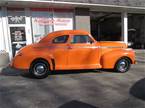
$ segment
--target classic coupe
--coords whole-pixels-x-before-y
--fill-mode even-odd
[[[44,78],[48,76],[50,71],[61,70],[69,70],[88,69],[114,69],[115,72],[119,72],[123,73],[128,71],[130,68],[131,64],[135,64],[135,54],[133,50],[129,48],[128,49],[126,44],[122,42],[99,42],[94,39],[91,35],[91,34],[85,31],[79,30],[64,30],[60,31],[52,32],[45,37],[40,40],[39,43],[32,44],[22,48],[13,59],[10,64],[13,68],[29,70],[28,72],[32,75],[37,78]]]

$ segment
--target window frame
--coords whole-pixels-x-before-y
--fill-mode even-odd
[[[69,39],[69,35],[60,35],[62,36],[57,36],[52,39],[52,44],[63,44],[67,43]],[[65,42],[54,42],[56,38],[62,37],[66,36],[66,38]]]
[[[86,34],[87,35],[79,34],[81,35],[77,34],[79,35],[73,35],[70,41],[71,44],[92,44],[96,41],[93,40],[91,36]],[[85,36],[89,37],[90,41],[89,43],[73,43],[72,40],[73,40],[75,36]]]

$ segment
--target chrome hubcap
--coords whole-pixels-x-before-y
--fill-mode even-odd
[[[46,67],[45,64],[41,63],[39,63],[35,65],[34,68],[34,74],[39,76],[40,75],[44,75],[46,71]]]
[[[39,73],[40,72],[41,74],[44,70],[44,66],[39,65],[41,66],[36,67],[36,71]]]
[[[119,68],[120,71],[123,72],[127,69],[128,64],[127,61],[123,60],[125,61],[120,61]]]

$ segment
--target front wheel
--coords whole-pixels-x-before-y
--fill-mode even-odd
[[[32,76],[39,79],[46,78],[47,77],[49,73],[48,72],[49,70],[48,63],[44,61],[37,61],[35,62],[31,65],[31,66],[29,71]]]
[[[126,58],[123,58],[121,59],[117,62],[115,66],[115,70],[118,72],[124,73],[128,71],[130,68],[131,64],[130,60]]]

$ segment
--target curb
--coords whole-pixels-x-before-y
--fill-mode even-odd
[[[0,74],[3,68],[1,66],[0,69]]]
[[[136,59],[137,62],[141,63],[145,63],[145,60],[140,59]]]
[[[7,66],[0,66],[0,74],[3,69],[4,68]]]
[[[145,53],[145,52],[144,48],[143,50],[135,50],[136,53]]]

